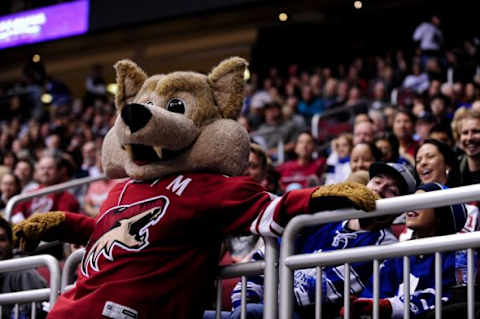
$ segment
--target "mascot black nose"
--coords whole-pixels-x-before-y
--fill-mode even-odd
[[[123,120],[131,130],[131,134],[143,128],[148,123],[152,116],[152,112],[144,106],[140,104],[133,103],[125,105],[121,112],[121,116]]]

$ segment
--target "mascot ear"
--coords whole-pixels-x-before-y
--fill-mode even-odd
[[[236,119],[240,113],[243,101],[244,93],[244,73],[248,64],[243,58],[233,57],[222,62],[212,70],[212,71],[208,76],[209,83],[213,90],[213,93],[217,104],[224,118]]]
[[[130,103],[136,95],[140,89],[147,78],[147,76],[145,72],[133,62],[130,60],[125,59],[117,62],[114,66],[116,71],[117,83],[118,87],[115,100],[117,109],[122,109],[124,105]]]

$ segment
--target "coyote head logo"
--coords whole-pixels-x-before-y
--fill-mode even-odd
[[[139,251],[149,245],[148,236],[149,238],[149,227],[156,224],[163,216],[168,205],[168,198],[162,197],[161,205],[150,209],[146,211],[128,218],[118,220],[112,227],[99,238],[95,242],[87,252],[83,259],[81,270],[84,275],[88,277],[88,265],[95,271],[99,271],[98,260],[102,254],[109,261],[115,260],[112,254],[114,246],[122,247],[122,249],[130,251]]]

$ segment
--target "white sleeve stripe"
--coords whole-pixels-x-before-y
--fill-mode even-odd
[[[392,307],[392,319],[401,318],[403,318],[404,307],[405,305],[398,297],[394,297],[392,298],[387,298],[387,299],[390,303]]]
[[[344,296],[337,291],[335,286],[330,279],[329,280],[326,276],[322,278],[324,279],[326,283],[326,295],[325,297],[332,302],[334,302],[342,298]]]
[[[250,228],[251,231],[259,235],[266,236],[276,236],[270,229],[270,227],[274,221],[273,220],[275,210],[277,206],[281,199],[281,197],[277,197],[266,207],[264,211],[252,224]],[[273,229],[277,230],[276,228]]]
[[[284,228],[278,224],[274,221],[272,219],[272,222],[270,226],[271,228],[272,229],[277,233],[281,235],[282,233],[283,235]]]
[[[257,217],[252,223],[250,226],[250,231],[254,234],[259,235],[259,233],[256,228],[257,223],[258,225],[258,220],[260,219],[264,212],[261,212]]]

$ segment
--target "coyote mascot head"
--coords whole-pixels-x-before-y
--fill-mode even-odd
[[[105,138],[102,153],[102,164],[108,177],[113,178],[129,177],[142,180],[152,179],[179,172],[202,171],[216,172],[228,175],[240,175],[245,169],[248,161],[249,141],[247,133],[235,120],[239,113],[243,102],[244,74],[247,64],[244,59],[236,57],[228,59],[219,64],[208,76],[192,72],[175,72],[164,75],[155,75],[150,77],[133,62],[128,60],[119,61],[115,66],[117,77],[118,90],[116,100],[118,115],[114,125]]]

